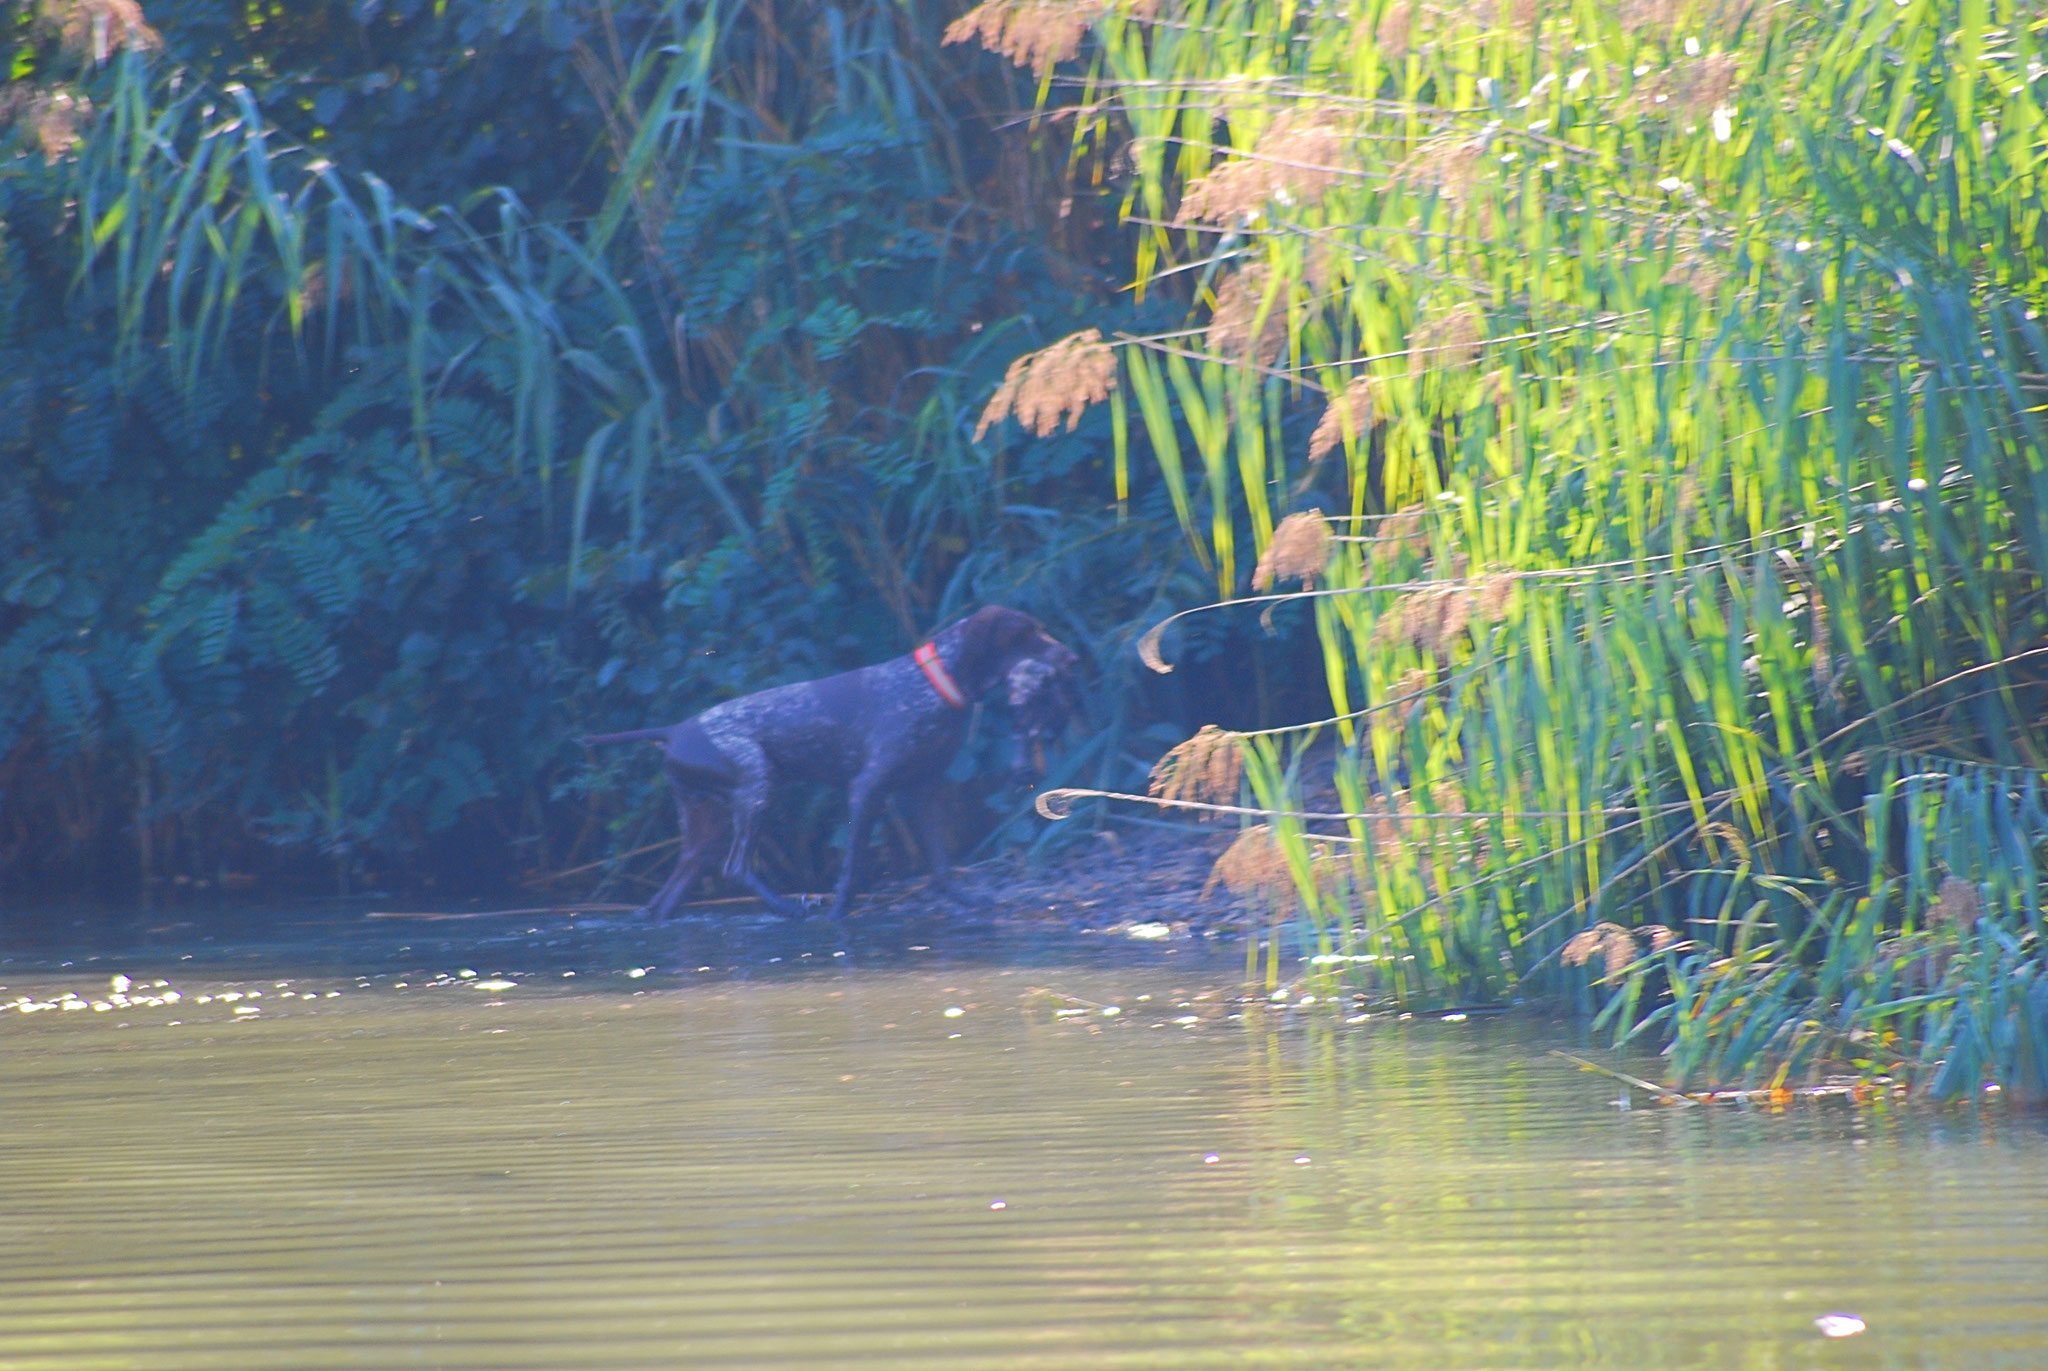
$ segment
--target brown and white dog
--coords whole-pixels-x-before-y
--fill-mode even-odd
[[[730,841],[720,870],[728,878],[741,882],[773,910],[801,914],[802,905],[772,890],[752,868],[752,849],[760,821],[776,786],[792,778],[845,785],[849,804],[848,843],[827,913],[843,915],[879,805],[893,793],[902,803],[939,886],[950,876],[942,805],[944,773],[966,737],[971,703],[1001,687],[1028,722],[1020,726],[1042,734],[1052,713],[1073,697],[1067,680],[1079,658],[1024,612],[989,606],[949,626],[909,655],[814,681],[784,685],[730,700],[673,726],[581,737],[584,746],[641,740],[659,744],[683,836],[675,870],[647,907],[658,918],[670,913],[697,878],[705,858],[729,825]]]

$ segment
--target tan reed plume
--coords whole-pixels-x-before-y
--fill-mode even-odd
[[[1701,248],[1682,249],[1662,277],[1662,284],[1684,288],[1703,303],[1710,303],[1717,299],[1721,287],[1728,276],[1725,266]]]
[[[1369,374],[1360,374],[1352,379],[1342,390],[1333,394],[1310,439],[1309,455],[1311,463],[1320,461],[1342,442],[1354,442],[1375,421],[1374,380]]]
[[[1374,526],[1371,545],[1375,572],[1397,560],[1403,552],[1427,550],[1428,544],[1426,520],[1428,506],[1423,502],[1415,502],[1380,518]]]
[[[1377,621],[1374,632],[1382,643],[1406,642],[1424,652],[1441,657],[1453,641],[1469,630],[1480,629],[1503,618],[1518,574],[1505,571],[1472,581],[1462,581],[1437,588],[1414,590],[1400,597]]]
[[[1562,961],[1569,966],[1584,966],[1596,956],[1603,958],[1604,970],[1601,981],[1617,980],[1636,959],[1638,951],[1634,935],[1616,923],[1601,921],[1592,928],[1576,934],[1566,942],[1561,954]]]
[[[70,152],[81,141],[84,127],[92,118],[93,106],[87,97],[59,89],[30,92],[24,89],[20,97],[0,111],[0,120],[26,122],[46,163],[54,162]]]
[[[1327,566],[1332,545],[1330,524],[1320,511],[1311,509],[1288,515],[1276,528],[1254,571],[1251,583],[1255,591],[1266,591],[1279,580],[1298,579],[1311,585]]]
[[[1809,616],[1810,675],[1816,691],[1840,700],[1840,693],[1833,667],[1832,623],[1816,577],[1787,549],[1779,549],[1777,556],[1791,578],[1797,582],[1804,594]]]
[[[1249,153],[1218,164],[1186,186],[1178,216],[1183,223],[1232,221],[1260,210],[1276,196],[1295,203],[1313,200],[1342,175],[1347,156],[1343,125],[1333,112],[1295,109],[1280,113],[1260,136]]]
[[[1202,892],[1205,898],[1219,883],[1234,895],[1264,894],[1270,898],[1283,899],[1295,894],[1291,871],[1269,824],[1247,826],[1217,859]]]
[[[1373,39],[1382,55],[1389,60],[1398,61],[1405,57],[1410,47],[1414,15],[1414,0],[1393,0],[1383,10],[1373,30]]]
[[[1264,366],[1273,362],[1286,341],[1288,303],[1284,289],[1275,296],[1255,336],[1252,330],[1264,305],[1270,274],[1265,264],[1254,262],[1230,276],[1216,292],[1216,303],[1205,335],[1210,349],[1223,358]]]
[[[161,44],[160,36],[147,23],[141,6],[134,0],[40,0],[36,10],[39,23],[56,29],[63,48],[74,55],[89,55],[95,63],[104,63],[115,49],[153,50]]]
[[[974,435],[978,441],[988,429],[1013,413],[1020,425],[1039,437],[1051,436],[1063,421],[1071,432],[1088,406],[1107,398],[1117,385],[1117,365],[1113,349],[1095,328],[1088,328],[1040,350],[1015,358],[982,414]]]
[[[1950,875],[1939,886],[1936,898],[1926,909],[1925,924],[1930,929],[1951,928],[1964,933],[1973,930],[1982,913],[1982,903],[1976,885]]]
[[[1153,797],[1209,803],[1234,801],[1238,795],[1243,769],[1242,745],[1237,735],[1210,724],[1168,751],[1153,767],[1148,779],[1148,791]]]
[[[1009,58],[1014,64],[1042,70],[1075,57],[1090,26],[1116,7],[1143,19],[1156,13],[1157,0],[1126,0],[1119,6],[1112,0],[985,0],[947,26],[942,39],[947,45],[977,39],[987,48]]]
[[[1484,315],[1478,305],[1468,301],[1420,321],[1410,335],[1408,370],[1411,378],[1419,378],[1430,370],[1462,369],[1475,363],[1483,353],[1486,332]]]
[[[1638,80],[1628,99],[1629,106],[1643,112],[1664,111],[1694,120],[1716,109],[1727,108],[1739,82],[1739,61],[1734,53],[1717,52],[1686,60]]]
[[[1405,160],[1394,172],[1395,180],[1412,188],[1433,191],[1448,201],[1459,202],[1469,195],[1477,183],[1486,152],[1484,137],[1449,136],[1426,144]]]
[[[1245,827],[1215,862],[1201,894],[1205,898],[1220,884],[1238,898],[1259,894],[1279,906],[1299,906],[1302,891],[1272,826],[1260,824]],[[1305,834],[1310,849],[1310,869],[1320,892],[1335,889],[1341,879],[1343,859],[1333,856],[1327,842]]]

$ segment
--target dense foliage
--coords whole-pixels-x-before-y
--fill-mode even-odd
[[[983,600],[1019,604],[1110,664],[1125,629],[1198,585],[1160,487],[1117,498],[1104,417],[1042,442],[974,432],[980,406],[1011,356],[1117,304],[1102,269],[1119,231],[1107,192],[1069,181],[1064,141],[998,127],[1032,102],[1030,81],[978,50],[941,47],[937,7],[793,0],[517,0],[261,5],[191,0],[49,0],[10,6],[0,199],[0,865],[10,880],[207,880],[234,870],[308,879],[494,882],[650,843],[673,831],[650,766],[575,754],[572,733],[673,719],[743,690],[876,660]],[[1141,719],[1115,667],[1069,769],[1113,779]],[[822,810],[777,827],[784,876],[806,876],[832,833]]]
[[[1951,1094],[1990,1076],[2048,1096],[2048,966],[2041,961],[2048,543],[2048,329],[2042,212],[2044,21],[2008,0],[1632,0],[1619,4],[1107,0],[1075,7],[988,0],[962,26],[1035,70],[1086,54],[1054,88],[1086,92],[1076,148],[1123,150],[1139,284],[1197,279],[1210,312],[1197,327],[1112,340],[1163,477],[1249,515],[1265,580],[1306,577],[1341,716],[1320,728],[1238,739],[1256,807],[1272,814],[1231,869],[1304,905],[1328,965],[1403,1003],[1507,999],[1530,985],[1620,987],[1609,1018],[1670,1039],[1677,1081],[1782,1080],[1825,1068],[1917,1070]],[[1307,458],[1347,464],[1351,502],[1310,517],[1286,481]],[[1188,522],[1226,597],[1245,587],[1236,524]],[[1321,414],[1306,451],[1282,441],[1279,415]],[[1335,732],[1335,767],[1301,760],[1306,738]],[[1302,783],[1327,777],[1325,802],[1304,807]]]

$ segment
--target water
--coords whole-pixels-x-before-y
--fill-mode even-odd
[[[797,948],[630,975],[661,935],[627,926],[602,936],[500,938],[414,925],[364,943],[320,960],[284,941],[182,953],[136,944],[119,964],[59,966],[61,947],[0,962],[0,1002],[54,1003],[66,991],[111,1007],[0,1015],[0,1367],[1120,1367],[1631,1368],[2037,1367],[2048,1360],[2048,1142],[2039,1126],[1992,1111],[1805,1103],[1788,1110],[1618,1108],[1616,1085],[1547,1056],[1571,1031],[1526,1019],[1347,1023],[1319,1008],[1238,1012],[1228,963],[1154,947],[1108,965],[1019,965],[1019,949],[908,950]],[[1861,1316],[1867,1332],[1831,1342],[1813,1324],[1830,1312]],[[109,1000],[114,970],[139,978],[125,1007]],[[509,967],[516,988],[476,989]]]

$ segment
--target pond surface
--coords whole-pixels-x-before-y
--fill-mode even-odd
[[[851,949],[791,932],[781,952],[625,923],[491,935],[485,925],[378,925],[339,946],[329,927],[220,947],[165,925],[88,964],[84,947],[0,945],[0,1245],[0,1367],[1199,1367],[1552,1368],[2038,1367],[2048,1362],[2048,1136],[2004,1112],[1806,1102],[1789,1109],[1617,1107],[1617,1086],[1547,1055],[1573,1031],[1534,1020],[1404,1021],[1235,1004],[1237,958],[1174,944],[1092,959],[883,929]],[[1868,1331],[1830,1341],[1814,1325],[1823,1314],[1858,1315]]]

